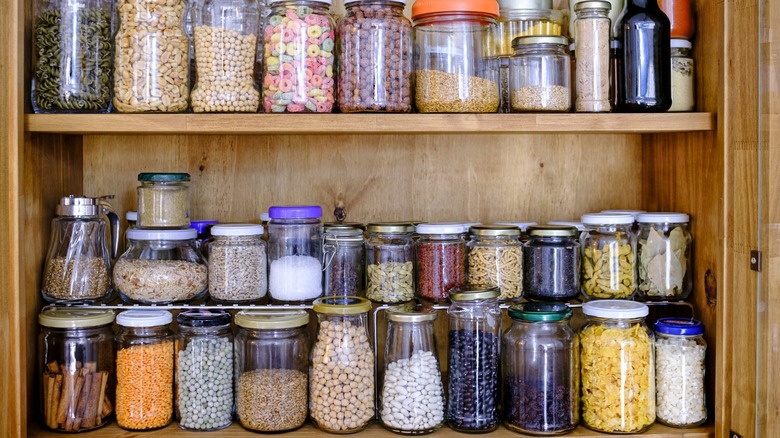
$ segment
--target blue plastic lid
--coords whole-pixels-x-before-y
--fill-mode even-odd
[[[661,318],[656,321],[654,327],[655,331],[659,333],[673,335],[685,335],[689,336],[696,335],[700,335],[704,333],[704,327],[702,323],[695,319],[689,319],[670,317]]]
[[[270,219],[301,219],[322,218],[322,208],[319,206],[271,206],[268,212]]]
[[[208,220],[190,220],[190,227],[196,230],[198,234],[204,234],[208,226],[217,224],[220,222],[217,220],[206,219]]]

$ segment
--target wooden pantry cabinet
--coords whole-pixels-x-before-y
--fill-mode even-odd
[[[67,194],[116,195],[113,205],[119,211],[132,210],[138,171],[181,171],[191,173],[193,217],[216,217],[224,221],[252,221],[272,203],[308,203],[322,205],[329,220],[337,208],[351,221],[386,220],[546,220],[574,218],[584,212],[612,208],[685,211],[691,213],[695,246],[695,290],[691,298],[696,316],[705,322],[709,346],[708,391],[711,419],[705,426],[684,431],[656,425],[644,435],[652,437],[727,437],[730,430],[749,436],[770,436],[777,422],[778,398],[770,391],[756,392],[757,382],[776,383],[777,377],[766,371],[780,311],[777,287],[758,288],[759,274],[750,270],[750,250],[759,248],[759,229],[776,217],[775,198],[767,188],[776,188],[778,178],[764,178],[759,198],[759,169],[771,177],[771,163],[780,164],[777,152],[759,141],[759,56],[777,56],[778,13],[770,0],[696,0],[698,23],[695,51],[698,113],[640,114],[339,115],[31,115],[29,105],[31,3],[23,0],[1,0],[0,5],[0,235],[0,351],[0,437],[54,436],[37,425],[36,343],[41,271],[56,199]],[[777,277],[780,250],[765,246],[765,270]],[[309,426],[286,435],[294,438],[324,435]],[[142,436],[186,435],[174,425]],[[113,424],[93,436],[129,436]],[[758,313],[757,295],[770,298],[768,316]],[[225,432],[230,436],[251,436],[236,424]],[[757,28],[758,15],[770,13],[769,27]],[[375,425],[361,435],[390,434]],[[599,436],[580,426],[572,436]],[[774,38],[759,55],[755,47],[774,34]],[[518,436],[501,428],[490,436]],[[445,428],[437,435],[458,435]],[[776,132],[764,136],[776,140]]]

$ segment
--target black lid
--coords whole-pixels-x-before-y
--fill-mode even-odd
[[[231,316],[228,312],[219,310],[214,311],[202,309],[194,309],[181,312],[177,317],[177,323],[182,326],[199,328],[225,326],[231,324]]]

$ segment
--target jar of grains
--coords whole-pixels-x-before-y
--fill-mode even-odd
[[[568,112],[571,106],[570,73],[570,59],[566,49],[568,42],[565,36],[526,36],[515,38],[514,43],[515,54],[510,62],[511,111],[516,112]]]
[[[412,112],[412,23],[402,14],[407,0],[345,0],[344,4],[346,8],[346,16],[340,21],[338,29],[339,62],[338,85],[338,102],[340,111],[344,113],[381,111],[390,112]]]
[[[114,81],[113,103],[116,109],[121,112],[133,113],[142,112],[182,112],[187,109],[189,94],[189,51],[190,45],[185,26],[185,18],[188,10],[186,0],[116,0],[119,26],[115,36]]]
[[[219,223],[218,220],[210,219],[203,220],[190,220],[190,228],[197,230],[197,237],[195,241],[196,248],[208,261],[208,248],[213,239],[211,232],[213,226]]]
[[[185,228],[190,226],[189,205],[189,187],[190,175],[186,173],[140,173],[137,178],[140,184],[137,189],[138,228]]]
[[[39,350],[41,381],[40,413],[44,424],[50,429],[60,432],[79,432],[94,429],[105,425],[113,414],[115,380],[114,351],[112,324],[114,320],[114,311],[71,308],[45,308],[39,315],[38,320],[40,325]]]
[[[363,230],[349,225],[330,224],[324,227],[323,259],[323,296],[365,296],[363,265],[364,266]]]
[[[268,311],[264,310],[244,310],[236,314],[235,321],[238,330],[235,341],[236,387],[236,407],[237,419],[245,429],[263,432],[278,432],[296,429],[303,424],[307,416],[309,339],[307,332],[309,314],[303,310]]]
[[[617,38],[619,35],[619,25],[620,21],[619,18],[624,10],[626,5],[624,0],[604,0],[611,4],[610,5],[608,16],[611,24],[610,29],[610,38]],[[587,0],[569,0],[569,38],[576,39],[575,19],[577,15],[576,12],[576,4]]]
[[[131,246],[116,262],[113,272],[113,279],[115,287],[124,301],[129,302],[149,304],[163,304],[193,301],[203,296],[208,288],[208,268],[205,260],[195,247],[196,230],[190,228],[175,230],[152,230],[140,229],[128,230],[127,235]]]
[[[388,326],[384,357],[384,372],[379,401],[380,418],[383,426],[394,432],[404,434],[423,434],[438,430],[444,423],[445,400],[441,373],[434,336],[434,322],[437,316],[436,311],[431,308],[417,310],[404,305],[388,308],[387,315]]]
[[[608,16],[610,9],[610,3],[606,1],[584,1],[576,4],[575,9],[577,16],[575,23],[576,67],[576,100],[575,111],[580,112],[611,112],[609,97],[610,22]]]
[[[470,287],[482,287],[486,286],[497,287],[500,292],[498,299],[502,301],[520,299],[523,292],[522,284],[523,266],[522,244],[520,240],[521,232],[519,228],[509,225],[477,225],[470,228],[471,238],[467,244],[468,283]]]
[[[369,341],[368,324],[368,312],[372,309],[368,299],[356,297],[324,297],[315,301],[313,308],[317,315],[319,324],[317,332],[317,339],[312,349],[310,365],[310,416],[317,427],[329,433],[351,433],[363,430],[375,415],[374,406],[375,385],[374,378],[374,353]]]
[[[412,18],[414,23],[415,65],[415,100],[418,111],[424,113],[495,113],[500,105],[498,59],[490,40],[494,37],[499,9],[496,0],[455,1],[445,2],[437,0],[416,0],[412,7]]]
[[[671,57],[671,77],[672,105],[669,110],[672,112],[683,112],[694,111],[695,107],[694,61],[691,55],[692,45],[690,41],[681,39],[671,39],[670,43]]]
[[[453,292],[450,297],[452,302],[448,310],[449,320],[448,371],[448,405],[447,412],[448,424],[452,429],[462,432],[488,432],[496,429],[500,420],[498,411],[500,390],[499,385],[500,371],[501,313],[497,299],[500,294],[496,288],[481,290],[471,290],[463,289]]]
[[[318,206],[274,206],[269,209],[270,221],[268,227],[269,292],[272,299],[277,302],[309,302],[322,295],[322,252],[321,223],[322,209]]]
[[[212,299],[218,302],[229,303],[248,303],[262,299],[267,293],[267,268],[266,243],[262,240],[263,226],[251,224],[224,224],[214,226],[211,230],[214,240],[209,246],[209,292]]]
[[[119,328],[115,337],[117,354],[116,363],[116,419],[119,427],[130,430],[147,430],[160,428],[169,424],[173,416],[174,398],[174,336],[169,326],[172,321],[172,313],[162,310],[129,310],[118,314],[116,321]]]
[[[528,227],[529,240],[525,244],[523,250],[523,289],[527,298],[536,300],[567,301],[578,297],[580,289],[580,246],[577,240],[577,229],[573,227],[549,225]]]
[[[449,299],[450,290],[466,286],[467,282],[466,259],[466,237],[468,228],[456,223],[429,223],[425,224],[419,224],[416,228],[418,239],[416,246],[416,281],[418,298],[435,302],[445,301]]]
[[[563,15],[561,11],[553,8],[553,0],[498,0],[500,10],[496,28],[497,34],[495,41],[497,54],[501,56],[510,56],[514,54],[512,43],[514,39],[523,36],[562,36]]]
[[[232,424],[233,400],[233,338],[230,324],[232,316],[225,311],[189,310],[178,314],[177,319],[179,332],[176,343],[176,413],[179,425],[183,430],[202,431],[210,431],[222,429]]]
[[[689,215],[681,213],[646,213],[638,216],[639,227],[638,262],[639,283],[638,292],[640,298],[650,300],[684,300],[689,296],[693,288],[693,279],[691,273],[692,238],[689,229]]]
[[[568,326],[573,312],[564,303],[521,303],[511,307],[509,311],[512,324],[503,337],[503,388],[504,423],[510,430],[527,434],[551,435],[569,432],[579,424],[579,350],[576,333]]]
[[[268,0],[269,14],[264,20],[263,43],[264,47],[263,66],[263,108],[266,113],[293,112],[328,113],[332,112],[335,99],[335,23],[328,10],[333,0]]]
[[[582,420],[588,428],[605,433],[641,433],[648,429],[656,419],[655,386],[655,367],[653,350],[654,336],[645,324],[648,308],[645,304],[624,300],[602,300],[584,303],[582,309],[589,322],[580,330],[581,356],[580,362],[581,368]]]
[[[695,427],[705,422],[707,417],[705,390],[705,369],[706,343],[703,337],[704,328],[702,323],[694,319],[662,318],[655,322],[656,396],[656,414],[659,422],[674,427]]]
[[[369,237],[365,244],[366,283],[367,297],[373,301],[385,303],[395,303],[411,301],[414,297],[414,242],[412,238],[415,228],[411,223],[374,223],[367,226]]]
[[[627,214],[592,213],[583,215],[581,219],[586,229],[581,235],[582,258],[581,277],[580,283],[583,294],[589,299],[630,299],[635,294],[637,281],[636,253],[637,241],[632,229],[634,222],[634,216]]]

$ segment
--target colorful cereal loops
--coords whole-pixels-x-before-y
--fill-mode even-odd
[[[117,423],[122,428],[134,430],[145,430],[159,428],[165,426],[171,421],[173,413],[173,381],[174,353],[173,342],[169,340],[152,344],[134,345],[117,351],[117,381],[115,406]]]

